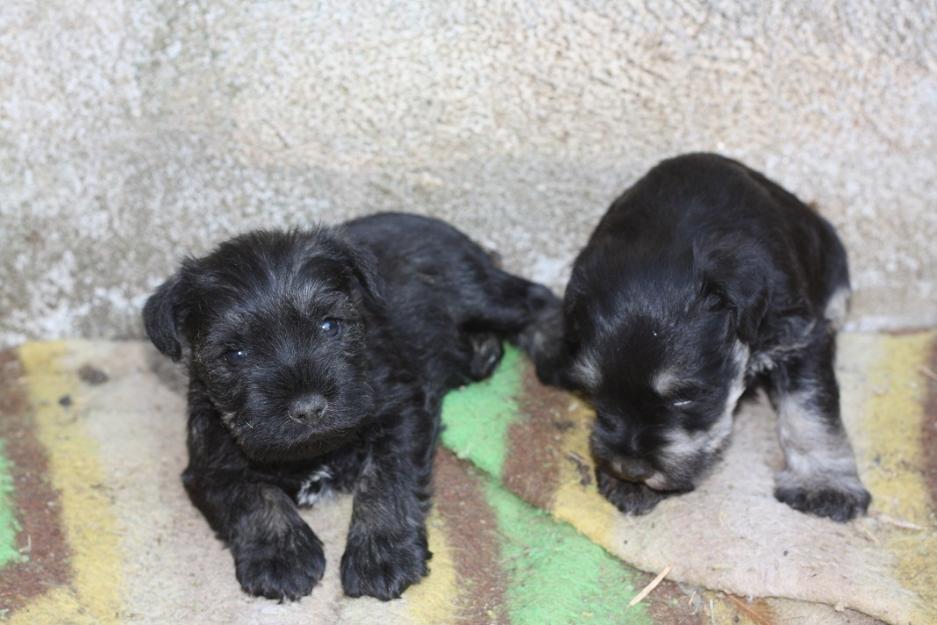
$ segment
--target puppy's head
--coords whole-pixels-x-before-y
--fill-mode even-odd
[[[192,374],[203,384],[213,405],[246,454],[257,460],[291,460],[321,453],[348,438],[367,416],[373,400],[367,373],[367,326],[381,310],[379,288],[371,260],[351,248],[336,232],[324,229],[311,232],[253,232],[228,241],[204,258],[185,260],[180,270],[157,289],[144,306],[144,322],[148,336],[160,351],[178,361],[186,351]]]
[[[672,280],[654,281],[660,285],[638,294],[626,288],[588,303],[589,312],[580,316],[580,346],[570,376],[591,397],[597,416],[591,440],[592,453],[600,467],[620,479],[642,483],[658,491],[688,491],[716,458],[731,432],[733,410],[745,388],[749,349],[764,310],[758,296],[751,298],[724,283],[702,276],[679,288]]]

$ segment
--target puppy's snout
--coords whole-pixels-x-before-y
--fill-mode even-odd
[[[641,482],[651,477],[654,472],[653,468],[648,462],[634,458],[623,458],[619,457],[612,461],[611,466],[620,478],[628,481]]]
[[[327,407],[328,403],[325,397],[320,394],[314,393],[305,395],[292,402],[289,411],[289,416],[295,420],[299,420],[308,422],[312,422],[322,417]]]

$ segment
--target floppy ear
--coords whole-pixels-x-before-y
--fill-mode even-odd
[[[366,302],[372,308],[382,308],[384,303],[383,292],[383,283],[377,271],[377,260],[368,250],[354,250],[349,247],[347,250],[353,277],[360,287]]]
[[[701,284],[701,295],[714,302],[717,306],[728,310],[732,316],[739,340],[748,345],[755,341],[768,308],[768,298],[767,277],[759,268],[763,266],[754,255],[747,255],[741,249],[730,252],[717,253],[708,255],[702,271]]]
[[[345,232],[341,227],[320,227],[310,232],[309,236],[297,231],[306,244],[302,271],[315,275],[322,273],[338,277],[350,287],[356,287],[366,307],[375,313],[383,310],[383,283],[377,270],[377,260],[367,248],[357,247],[346,237]]]
[[[708,297],[714,298],[731,313],[739,340],[748,346],[756,339],[767,309],[767,300],[766,291],[763,286],[744,279],[738,280],[704,279],[703,292]]]
[[[148,299],[143,310],[143,318],[146,334],[159,351],[168,356],[174,361],[178,361],[182,355],[182,339],[179,326],[181,321],[181,303],[184,291],[182,272],[177,272],[163,283],[157,289]]]

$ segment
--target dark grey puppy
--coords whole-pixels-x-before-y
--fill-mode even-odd
[[[297,513],[297,505],[310,505],[328,488],[354,492],[353,514],[340,572],[345,594],[391,600],[426,574],[428,557],[425,517],[430,504],[431,467],[438,433],[441,398],[447,389],[490,375],[501,355],[501,338],[516,339],[553,297],[547,289],[499,270],[481,248],[457,230],[437,220],[404,214],[382,214],[351,221],[342,227],[286,232],[260,231],[233,238],[203,258],[191,258],[150,297],[144,309],[145,330],[158,349],[175,360],[186,357],[189,373],[188,466],[182,477],[189,496],[233,554],[237,578],[246,592],[276,599],[296,599],[309,593],[324,573],[325,561],[321,542]]]
[[[776,477],[775,497],[796,509],[844,521],[866,511],[871,498],[858,478],[853,453],[841,423],[838,388],[833,369],[836,324],[844,315],[850,290],[846,253],[832,226],[793,195],[746,166],[715,154],[690,154],[662,162],[615,201],[576,260],[563,305],[540,330],[535,358],[542,381],[582,390],[590,397],[598,414],[591,440],[600,491],[623,512],[640,513],[649,510],[665,495],[692,489],[729,437],[736,404],[745,390],[764,385],[777,410],[786,466]]]

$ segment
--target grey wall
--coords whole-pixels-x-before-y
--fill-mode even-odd
[[[932,2],[646,2],[481,2],[213,1],[6,0],[0,14],[0,345],[35,337],[139,335],[138,306],[183,254],[203,252],[220,239],[249,228],[338,220],[376,210],[402,209],[443,216],[502,253],[508,267],[561,288],[572,257],[612,198],[659,159],[682,151],[721,150],[761,169],[821,209],[840,229],[851,254],[856,293],[853,327],[903,327],[937,323],[937,219],[932,200],[937,179],[937,6]]]

